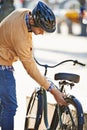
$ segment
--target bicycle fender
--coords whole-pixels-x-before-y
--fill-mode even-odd
[[[78,113],[76,114],[78,114],[79,124],[84,124],[84,115],[82,106],[79,100],[75,97],[71,95],[70,95],[69,99],[70,97],[72,101],[73,99],[74,104],[75,103],[77,110]]]

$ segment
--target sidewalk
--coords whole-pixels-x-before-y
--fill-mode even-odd
[[[73,36],[65,34],[62,34],[64,35],[53,33],[55,34],[45,34],[45,36],[34,36],[33,43],[34,41],[34,47],[35,51],[34,52],[35,56],[41,63],[54,64],[55,64],[63,60],[70,59],[72,59],[77,60],[86,64],[87,64],[87,38],[85,37]],[[26,109],[26,96],[30,96],[35,87],[39,85],[38,84],[28,76],[21,63],[19,62],[18,62],[14,64],[15,70],[15,76],[17,80],[17,87],[18,105],[19,105],[16,117],[15,118],[15,130],[19,129],[24,130],[23,124],[24,126],[24,121]],[[72,64],[66,64],[52,71],[49,70],[49,72],[48,76],[54,76],[52,75],[56,72],[64,71],[62,72],[71,72],[76,73],[80,75],[80,81],[76,86],[71,93],[72,94],[76,96],[81,102],[83,107],[84,112],[87,112],[87,95],[86,90],[87,84],[86,86],[87,69],[87,65],[86,67],[82,67],[78,65],[76,66],[72,66]],[[53,100],[54,103],[54,100],[52,96],[50,95],[48,95],[48,101],[50,104]],[[42,68],[38,66],[41,72],[43,73],[43,69]],[[19,123],[20,122],[22,123]]]

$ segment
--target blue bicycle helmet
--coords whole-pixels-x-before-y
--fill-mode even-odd
[[[39,26],[40,27],[47,32],[54,32],[56,28],[56,23],[55,16],[51,9],[44,3],[40,1],[39,1],[35,8],[34,8],[32,12],[32,16],[34,20],[35,24],[35,26]]]

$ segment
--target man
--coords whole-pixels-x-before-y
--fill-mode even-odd
[[[57,90],[56,89],[53,84],[50,84],[46,79],[39,71],[37,67],[33,57],[32,38],[32,33],[34,33],[36,35],[40,34],[44,34],[45,31],[51,33],[55,31],[56,27],[55,17],[53,13],[49,7],[44,3],[42,2],[38,2],[38,3],[36,6],[32,11],[32,12],[27,9],[20,9],[16,10],[4,19],[0,24],[0,96],[2,108],[2,111],[0,117],[0,122],[2,129],[3,130],[13,130],[14,128],[14,117],[16,110],[17,106],[15,84],[15,80],[13,74],[13,69],[14,71],[12,64],[19,58],[27,72],[34,80],[51,93],[54,97],[58,104],[63,105],[67,105],[67,104],[63,98],[62,93]]]

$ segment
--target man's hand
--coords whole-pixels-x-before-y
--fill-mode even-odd
[[[65,105],[66,107],[67,103],[64,99],[65,95],[59,91],[53,82],[48,79],[48,81],[50,84],[50,86],[47,91],[48,91],[52,94],[59,105]]]
[[[67,102],[64,100],[64,96],[58,89],[54,88],[52,89],[51,89],[50,93],[51,91],[51,93],[54,97],[58,104],[62,106],[62,105],[67,106]]]

